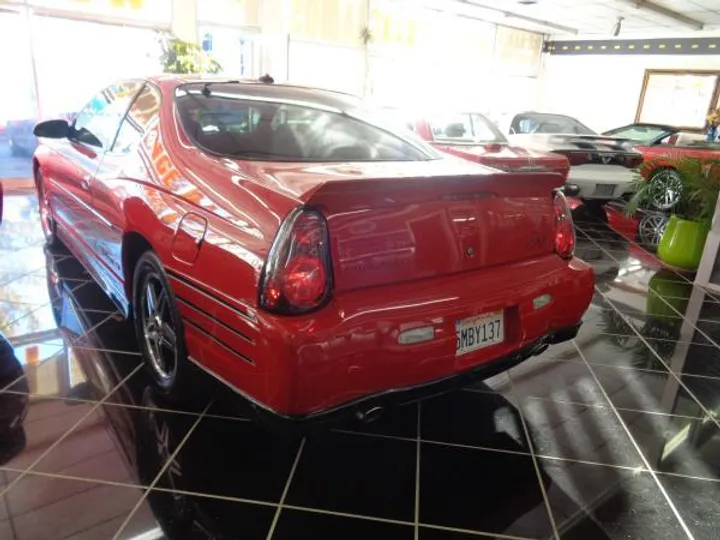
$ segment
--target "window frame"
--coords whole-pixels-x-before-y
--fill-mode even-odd
[[[416,141],[386,127],[368,121],[361,116],[354,114],[350,111],[339,109],[335,107],[312,102],[253,95],[237,92],[230,99],[250,103],[263,103],[281,106],[303,107],[308,109],[348,118],[365,126],[382,132],[414,148],[425,159],[412,161],[431,161],[443,158],[433,148],[420,138]],[[173,106],[178,125],[181,131],[194,147],[211,156],[247,161],[258,161],[258,158],[240,156],[230,156],[226,154],[217,152],[200,144],[188,131],[179,108],[178,101],[180,91],[190,95],[190,89],[197,89],[197,93],[202,94],[202,83],[191,82],[177,85],[173,92]],[[284,163],[344,163],[344,161],[311,160],[299,158],[295,160],[282,160],[262,159],[266,161]],[[367,162],[376,163],[389,162],[394,160],[359,160],[359,162]],[[409,161],[411,160],[396,160],[400,161]]]
[[[146,88],[149,88],[157,98],[158,106],[156,117],[159,118],[163,101],[162,97],[162,93],[158,87],[152,82],[145,80],[140,88],[131,101],[122,117],[117,129],[112,143],[106,152],[118,156],[126,155],[126,152],[118,152],[115,148],[120,132],[124,124],[128,122],[132,128],[138,131],[139,135],[138,141],[135,144],[135,146],[139,145],[140,141],[147,131],[147,127],[142,126],[129,116],[133,106]]]
[[[107,86],[95,93],[85,105],[76,113],[70,126],[70,134],[67,138],[74,143],[79,144],[92,150],[97,153],[105,153],[111,151],[115,143],[120,127],[132,105],[135,101],[140,93],[145,87],[147,81],[140,79],[127,79]],[[92,102],[97,96],[105,94],[111,87],[121,85],[130,84],[132,83],[139,83],[139,89],[135,91],[124,110],[119,117],[119,120],[111,136],[108,140],[107,147],[103,146],[102,142],[98,137],[98,141],[101,142],[101,146],[97,146],[81,140],[75,136],[77,132],[76,126],[78,118],[83,111],[89,107]]]

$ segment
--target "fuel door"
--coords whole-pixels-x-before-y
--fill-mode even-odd
[[[173,257],[177,260],[190,265],[194,264],[199,254],[202,242],[205,236],[207,228],[207,221],[202,217],[193,213],[188,213],[183,217],[173,238],[172,252]]]

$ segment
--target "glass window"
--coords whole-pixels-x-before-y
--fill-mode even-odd
[[[90,102],[76,115],[73,127],[73,138],[87,145],[99,148],[107,148],[111,145],[116,134],[121,120],[127,111],[131,101],[139,89],[142,83],[136,81],[113,85],[107,88],[92,98]]]
[[[433,134],[433,138],[437,141],[442,141],[472,143],[506,142],[505,138],[493,123],[480,114],[474,113],[454,113],[452,114],[429,117],[428,122]]]
[[[112,148],[113,152],[123,154],[128,153],[133,150],[140,141],[145,130],[152,121],[157,117],[160,104],[160,93],[152,86],[147,83],[131,106],[121,125]]]
[[[592,135],[596,134],[592,130],[575,119],[571,117],[560,115],[533,113],[527,114],[519,115],[514,118],[511,125],[511,133],[522,134],[577,134]]]
[[[310,161],[333,162],[360,161],[414,161],[434,158],[435,154],[423,144],[390,128],[385,128],[383,122],[373,123],[369,118],[373,115],[365,111],[345,111],[343,115],[317,106],[246,100],[228,93],[204,95],[199,87],[193,91],[181,88],[178,92],[177,104],[182,124],[188,134],[198,146],[216,154],[249,159],[265,159],[283,161]]]
[[[661,139],[668,139],[672,133],[667,128],[660,126],[654,126],[637,124],[627,126],[609,131],[604,134],[609,136],[621,138],[644,143],[652,143]]]

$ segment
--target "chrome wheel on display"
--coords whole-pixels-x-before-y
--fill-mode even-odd
[[[658,247],[659,244],[668,222],[668,218],[665,214],[655,213],[645,213],[638,224],[638,235],[641,242],[645,245],[654,249]]]
[[[650,199],[653,206],[659,210],[665,211],[674,207],[679,201],[683,186],[681,177],[678,172],[672,169],[662,169],[653,174],[649,181]]]
[[[144,342],[148,363],[161,386],[165,386],[174,379],[177,368],[178,351],[177,346],[177,336],[172,320],[169,296],[160,276],[153,272],[145,273],[138,309],[141,322]]]

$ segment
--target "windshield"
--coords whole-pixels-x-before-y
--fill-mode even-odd
[[[606,135],[641,142],[648,143],[653,142],[671,134],[672,133],[665,128],[657,126],[632,125],[612,130],[606,133]]]
[[[256,159],[272,161],[317,162],[379,161],[416,161],[434,159],[436,154],[422,143],[370,120],[373,113],[359,110],[338,111],[312,103],[284,102],[280,100],[265,101],[257,97],[243,98],[240,86],[238,92],[203,92],[203,85],[185,85],[177,89],[176,98],[180,120],[187,134],[199,147],[216,154],[243,159]]]
[[[511,129],[511,133],[518,134],[533,134],[537,133],[548,134],[571,134],[596,135],[593,131],[574,118],[562,115],[542,114],[523,114],[515,117],[512,122]]]
[[[505,143],[506,139],[495,125],[482,115],[477,113],[453,113],[442,115],[432,116],[427,119],[435,141],[440,142],[463,143]]]

